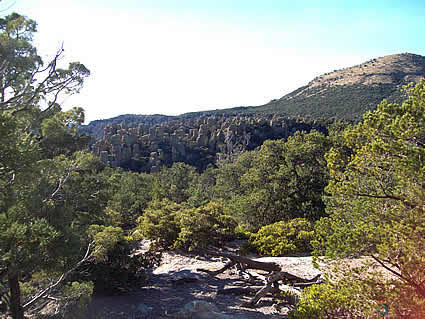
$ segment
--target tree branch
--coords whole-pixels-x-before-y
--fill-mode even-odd
[[[4,190],[14,182],[15,178],[15,174],[13,173],[11,178],[9,182],[1,188],[3,189],[1,190]]]
[[[418,205],[407,201],[400,197],[389,195],[379,195],[360,193],[354,193],[355,196],[372,198],[381,199],[390,199],[400,201],[404,203],[407,206],[411,208],[414,208]]]
[[[385,269],[393,274],[399,278],[409,283],[410,283],[409,279],[405,278],[402,274],[397,272],[386,265],[385,264],[385,263],[373,255],[370,256],[377,262]]]
[[[68,172],[64,179],[60,178],[59,181],[59,183],[57,187],[51,195],[47,198],[43,200],[43,203],[47,202],[49,200],[53,199],[53,198],[60,190],[66,182],[68,179],[71,173],[72,172]]]
[[[84,263],[90,259],[91,258],[90,253],[91,247],[93,243],[92,241],[88,246],[85,254],[83,258],[70,269],[61,275],[57,281],[53,284],[41,291],[34,297],[29,301],[23,305],[23,308],[26,309],[40,299],[44,297],[51,291],[59,285],[74,271]]]

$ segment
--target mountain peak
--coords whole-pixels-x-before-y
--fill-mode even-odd
[[[318,76],[307,85],[311,88],[318,87],[323,85],[328,86],[348,85],[359,84],[367,85],[382,84],[399,84],[403,82],[407,83],[412,81],[417,82],[425,73],[425,57],[410,53],[403,53],[401,54],[395,54],[373,59],[359,65],[338,70]]]
[[[400,91],[402,85],[412,82],[416,83],[425,76],[425,56],[409,53],[400,53],[373,59],[358,65],[326,73],[315,78],[306,85],[280,98],[258,107],[253,107],[252,112],[266,112],[300,116],[323,117],[335,117],[358,120],[366,110],[374,109],[384,98],[392,102],[400,102],[402,98]]]

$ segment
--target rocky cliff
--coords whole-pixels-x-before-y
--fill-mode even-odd
[[[277,116],[254,116],[250,115],[230,116],[223,115],[219,116],[203,116],[187,118],[179,118],[166,122],[152,125],[140,123],[137,127],[123,123],[119,124],[110,124],[104,127],[104,137],[91,145],[92,152],[100,157],[102,161],[113,167],[121,167],[137,171],[149,172],[158,170],[163,165],[170,166],[175,162],[183,162],[196,167],[200,170],[204,170],[209,165],[215,165],[219,162],[228,161],[245,150],[251,150],[260,145],[267,139],[285,138],[299,130],[309,130],[313,129],[325,130],[324,126],[314,121],[308,122],[295,118],[285,118]]]

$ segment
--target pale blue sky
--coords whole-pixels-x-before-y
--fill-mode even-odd
[[[36,41],[42,55],[52,55],[63,41],[67,60],[80,60],[93,72],[80,95],[64,100],[64,106],[78,105],[85,108],[87,120],[106,118],[126,113],[147,114],[180,114],[186,112],[246,105],[259,105],[280,97],[313,79],[317,75],[340,68],[354,65],[376,57],[397,53],[408,52],[425,55],[425,1],[373,1],[360,1],[210,0],[60,0],[14,0],[15,4],[4,13],[15,11],[36,20],[40,26]],[[14,3],[10,0],[3,0],[3,6]]]

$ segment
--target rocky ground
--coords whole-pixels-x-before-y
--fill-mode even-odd
[[[86,316],[90,318],[177,318],[236,318],[243,319],[266,318],[286,318],[291,306],[282,301],[279,306],[270,298],[262,298],[255,308],[242,307],[241,304],[253,296],[236,294],[223,294],[223,289],[230,288],[246,287],[250,285],[237,274],[235,269],[230,269],[219,275],[213,277],[197,270],[199,268],[211,270],[220,269],[226,262],[220,258],[208,257],[172,252],[168,252],[163,254],[160,266],[153,270],[148,281],[139,291],[124,295],[114,296],[95,297]],[[276,258],[264,257],[257,260],[264,261],[272,261],[281,264],[287,271],[304,278],[313,278],[319,271],[312,266],[312,257],[282,257]],[[205,312],[197,317],[189,315],[195,312]]]

